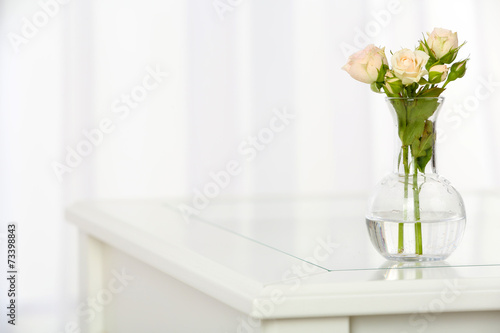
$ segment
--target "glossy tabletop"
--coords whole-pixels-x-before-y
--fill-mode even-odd
[[[376,252],[369,239],[364,218],[365,210],[365,199],[353,197],[349,198],[341,197],[278,198],[229,199],[216,201],[200,212],[189,216],[191,222],[208,224],[220,229],[229,231],[242,237],[302,260],[312,261],[314,248],[323,242],[330,242],[333,252],[326,258],[319,258],[313,263],[329,271],[364,270],[385,269],[389,266],[447,267],[488,266],[500,266],[500,194],[485,194],[464,196],[467,213],[466,231],[461,243],[455,252],[445,261],[428,263],[395,265],[387,261]],[[169,203],[168,206],[175,211],[182,211],[180,203]]]
[[[365,197],[287,197],[231,198],[212,200],[209,205],[193,214],[185,214],[187,205],[193,207],[190,201],[182,199],[94,201],[77,203],[67,210],[68,219],[83,232],[103,241],[244,312],[250,313],[256,317],[270,317],[340,315],[410,312],[418,310],[418,306],[433,294],[437,295],[450,284],[469,292],[449,310],[500,310],[500,194],[488,194],[464,196],[467,212],[467,228],[461,245],[446,261],[426,263],[400,263],[387,261],[377,253],[370,242],[364,221]],[[258,311],[259,300],[269,300],[277,289],[290,300],[268,316]],[[409,294],[413,295],[414,302],[408,302]],[[394,303],[387,302],[387,297],[393,297]],[[369,306],[380,302],[385,306]],[[305,300],[311,306],[304,308]]]

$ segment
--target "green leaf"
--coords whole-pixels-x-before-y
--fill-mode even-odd
[[[445,64],[449,64],[452,63],[455,59],[457,55],[458,51],[458,49],[452,49],[446,54],[442,57],[440,59],[441,62]]]
[[[379,85],[377,82],[374,82],[370,84],[370,87],[372,91],[377,93],[381,93]]]
[[[424,151],[432,147],[434,140],[433,124],[432,121],[428,120],[425,122],[424,132],[420,141],[419,151]]]
[[[425,173],[425,168],[432,156],[433,152],[432,145],[431,148],[428,149],[424,152],[426,153],[425,156],[417,157],[416,160],[417,168],[423,173]]]
[[[418,84],[421,85],[425,85],[430,83],[426,80],[426,79],[422,77],[419,81]]]
[[[433,143],[434,143],[435,135],[433,131],[433,124],[431,120],[427,120],[424,127],[423,132],[420,138],[414,141],[411,147],[412,156],[417,157],[421,157],[426,156],[428,149],[432,149]]]
[[[418,93],[416,97],[439,97],[441,93],[446,89],[443,88],[435,87],[422,91],[419,95]]]
[[[376,82],[383,83],[385,81],[385,77],[386,73],[389,68],[387,65],[383,64],[379,70],[378,71],[378,75],[376,81]]]
[[[417,167],[421,172],[425,172],[425,168],[432,156],[433,150],[433,144],[435,140],[435,134],[433,130],[434,125],[432,121],[428,120],[425,123],[424,129],[422,135],[420,139],[415,140],[411,147],[411,152],[416,161]]]
[[[409,123],[419,121],[423,122],[433,115],[439,105],[437,99],[431,98],[433,99],[424,99],[414,100],[409,102],[407,115],[407,122]],[[426,91],[428,91],[436,88],[433,88]],[[423,127],[421,133],[421,135],[423,131]]]
[[[454,49],[452,49],[446,54],[442,57],[441,57],[440,61],[445,64],[449,64],[453,62],[456,58],[459,51],[466,42],[465,42],[461,44],[461,45]]]
[[[434,140],[432,132],[431,134],[427,135],[425,135],[421,138],[419,147],[420,155],[423,154],[421,153],[432,147],[433,142]]]
[[[418,139],[414,141],[411,147],[411,150],[412,156],[417,157],[424,156],[425,154],[425,152],[420,150],[421,143],[422,142]]]
[[[415,140],[418,140],[422,135],[424,130],[425,124],[425,122],[420,120],[415,120],[417,121],[410,122],[407,124],[403,134],[402,141],[403,145],[410,145],[410,146],[414,144]]]

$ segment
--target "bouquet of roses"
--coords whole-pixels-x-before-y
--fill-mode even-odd
[[[409,175],[413,175],[413,199],[416,245],[415,254],[422,255],[422,241],[420,219],[418,173],[425,174],[426,167],[433,155],[435,136],[433,116],[438,108],[440,102],[438,98],[445,89],[449,83],[464,76],[468,59],[455,61],[460,48],[466,43],[458,45],[457,33],[446,29],[436,28],[426,38],[419,40],[415,50],[403,49],[392,54],[390,67],[385,54],[385,48],[380,48],[370,44],[364,49],[350,56],[347,63],[342,68],[356,80],[369,84],[373,91],[379,93],[385,93],[389,102],[396,112],[398,131],[398,136],[401,142],[401,147],[398,160],[398,168],[405,177],[404,198],[408,198]],[[404,252],[403,227],[401,223],[399,237],[399,253]],[[405,204],[405,220],[407,220],[407,213]]]
[[[385,54],[385,48],[379,48],[371,44],[364,49],[350,56],[347,63],[342,68],[350,74],[356,80],[369,84],[374,92],[384,92],[389,97],[438,97],[445,89],[448,83],[464,76],[468,59],[454,62],[460,49],[465,43],[459,46],[456,32],[454,33],[447,29],[435,28],[428,36],[427,40],[420,40],[415,51],[408,49],[403,49],[394,53],[391,58],[392,69],[390,69]],[[444,81],[442,87],[437,86]]]

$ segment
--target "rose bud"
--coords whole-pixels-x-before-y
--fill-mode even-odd
[[[434,65],[436,66],[432,66],[429,70],[429,82],[433,84],[436,84],[445,81],[447,77],[449,69],[446,65]]]

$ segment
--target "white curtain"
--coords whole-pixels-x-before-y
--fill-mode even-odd
[[[500,124],[500,69],[498,39],[500,2],[492,0],[451,1],[367,0],[363,1],[251,0],[174,0],[40,1],[0,0],[0,120],[1,194],[0,241],[4,241],[7,221],[19,223],[20,273],[20,316],[16,332],[63,332],[65,324],[78,317],[77,308],[87,295],[77,296],[76,240],[74,228],[64,223],[63,208],[75,200],[109,198],[132,198],[185,196],[189,202],[198,191],[218,191],[206,186],[216,178],[224,180],[216,195],[336,194],[364,196],[392,166],[393,126],[382,96],[375,94],[340,70],[348,54],[370,43],[395,51],[402,47],[412,48],[423,33],[439,26],[457,31],[461,41],[467,41],[460,54],[471,59],[466,77],[450,84],[439,123],[438,170],[462,192],[494,191],[500,187],[500,137],[496,129]],[[13,330],[1,320],[0,331]]]

